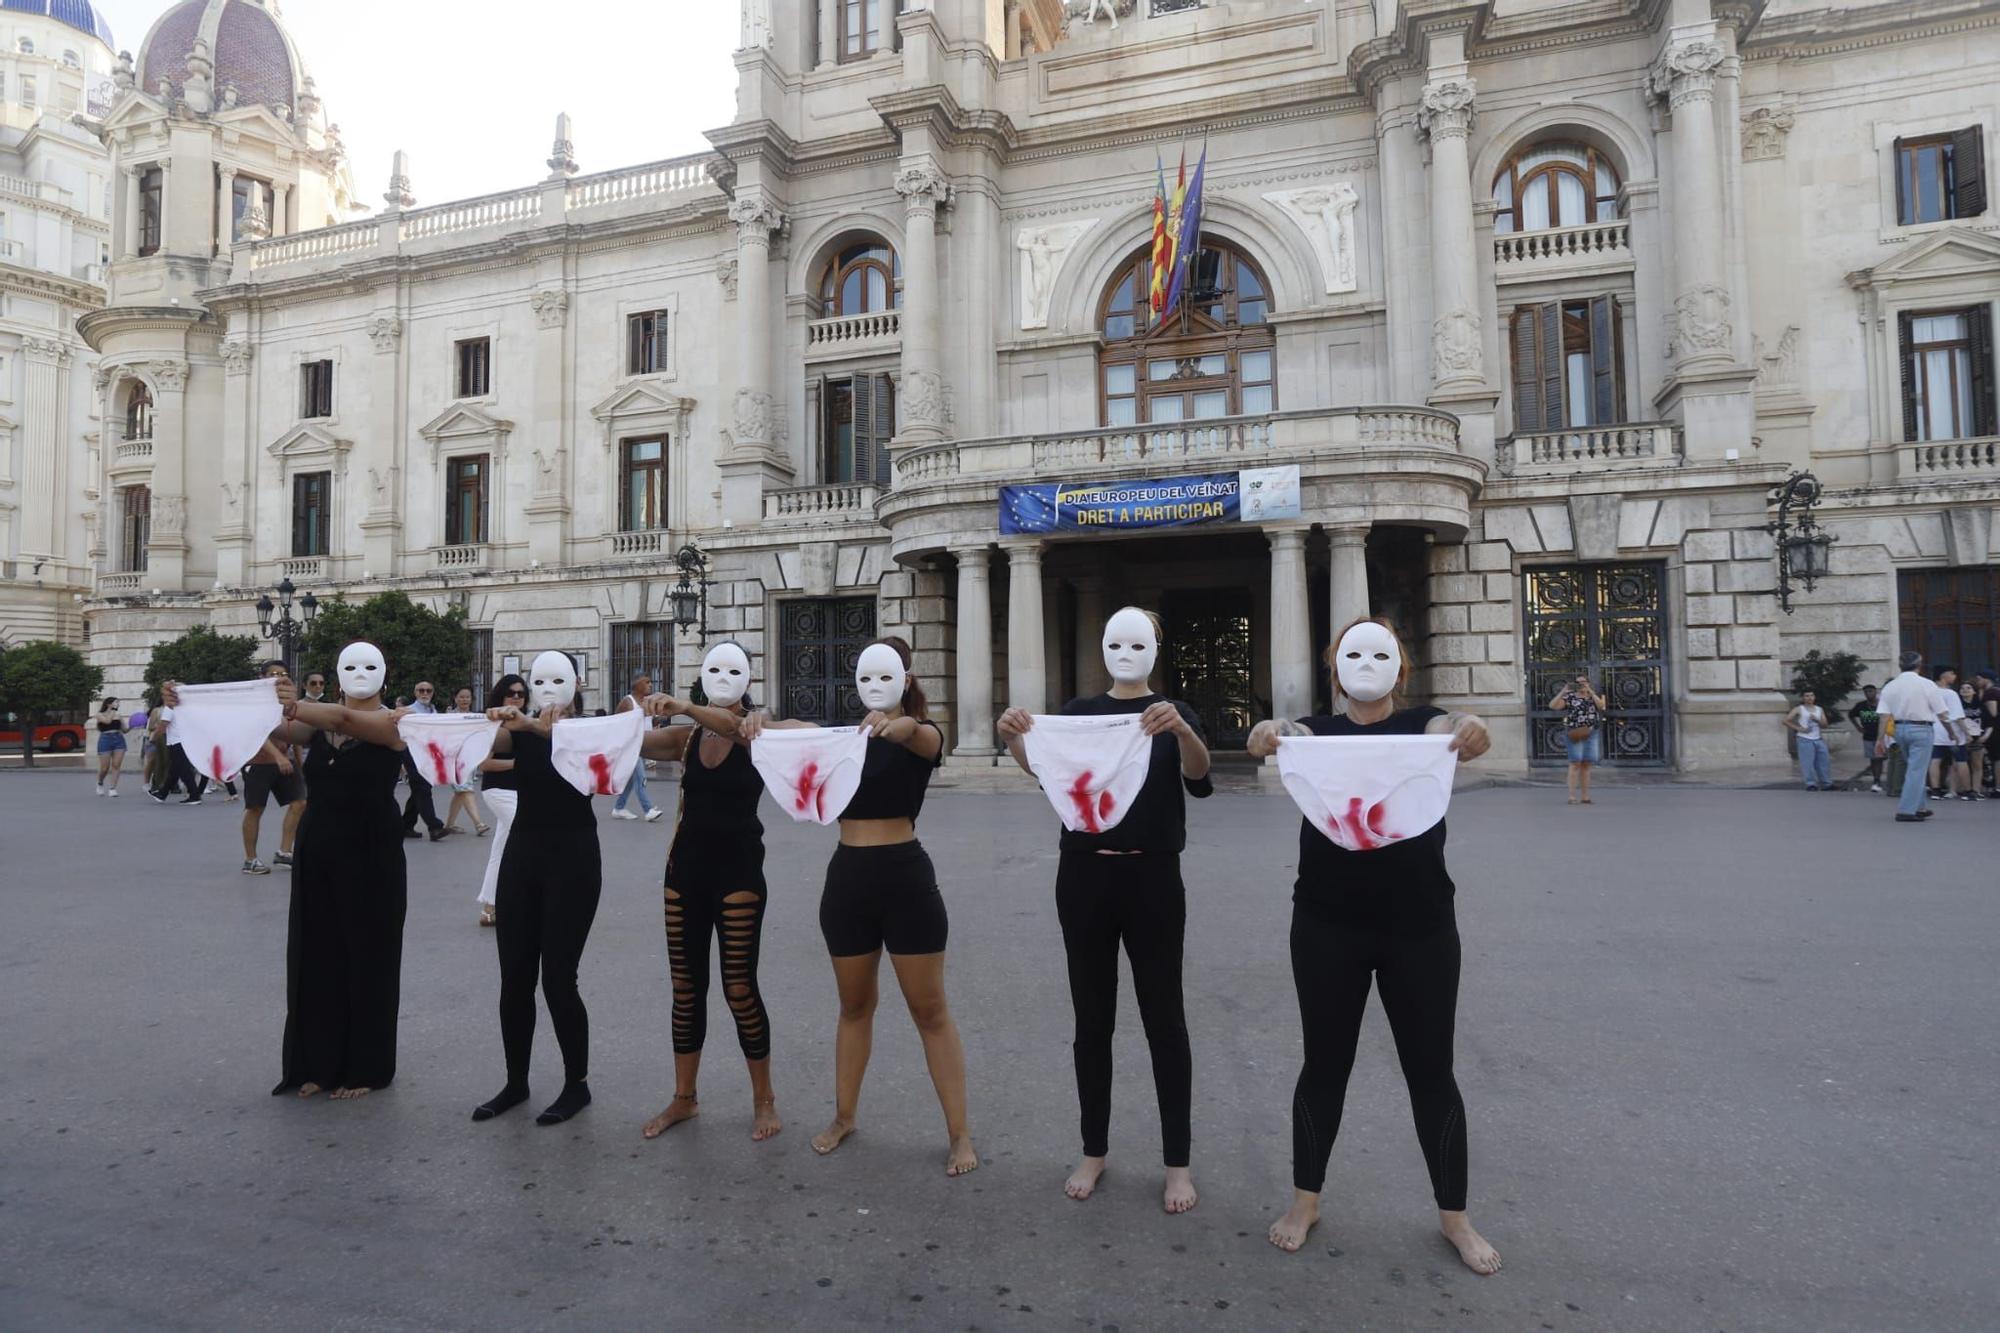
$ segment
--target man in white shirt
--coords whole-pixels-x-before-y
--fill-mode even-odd
[[[1976,800],[1971,779],[1968,744],[1969,738],[1968,720],[1958,688],[1957,672],[1951,667],[1938,667],[1935,674],[1940,713],[1933,750],[1932,796],[1937,799],[1949,799],[1955,794],[1962,800]]]
[[[1902,671],[1882,689],[1877,706],[1882,717],[1893,723],[1893,739],[1905,755],[1905,775],[1896,818],[1897,822],[1916,822],[1931,817],[1926,786],[1931,753],[1943,711],[1936,685],[1921,674],[1922,654],[1907,650],[1898,661]],[[1877,750],[1885,750],[1888,736],[1877,742]]]
[[[1802,691],[1800,704],[1785,717],[1784,725],[1795,734],[1798,765],[1807,791],[1833,791],[1829,750],[1823,735],[1826,718],[1824,711],[1817,705],[1815,691]]]

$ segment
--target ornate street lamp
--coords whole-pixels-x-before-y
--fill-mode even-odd
[[[1773,491],[1770,502],[1778,505],[1777,519],[1764,527],[1776,540],[1778,563],[1778,603],[1785,614],[1792,614],[1792,583],[1796,579],[1808,593],[1830,570],[1830,547],[1837,538],[1817,526],[1810,511],[1820,502],[1824,488],[1812,473],[1804,471],[1795,473]]]
[[[680,572],[680,580],[670,593],[674,622],[682,632],[698,626],[700,641],[706,642],[706,594],[710,585],[707,579],[708,557],[690,542],[676,553],[675,560]]]
[[[287,576],[275,587],[278,599],[275,604],[269,594],[260,595],[256,607],[260,630],[264,638],[278,644],[288,675],[295,671],[297,649],[304,641],[318,609],[318,599],[309,591],[296,603],[303,618],[295,618],[292,613],[296,588]]]

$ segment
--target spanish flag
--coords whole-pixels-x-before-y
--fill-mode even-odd
[[[1185,151],[1183,147],[1176,189],[1170,201],[1166,193],[1163,171],[1156,152],[1156,166],[1160,170],[1155,209],[1155,223],[1151,261],[1149,301],[1155,322],[1170,313],[1169,286],[1178,261],[1178,242],[1181,229],[1181,213],[1187,190]]]

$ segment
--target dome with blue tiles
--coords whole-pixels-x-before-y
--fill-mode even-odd
[[[48,17],[97,38],[109,48],[115,45],[109,24],[87,0],[0,0],[0,10],[26,13]]]

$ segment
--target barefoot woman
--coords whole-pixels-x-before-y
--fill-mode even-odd
[[[925,694],[909,671],[910,649],[899,637],[871,643],[857,662],[856,688],[867,713],[860,726],[870,734],[861,784],[840,818],[840,843],[830,863],[820,909],[821,927],[832,958],[841,1006],[836,1045],[836,1116],[811,1144],[821,1155],[834,1151],[854,1129],[859,1094],[870,1053],[880,957],[886,949],[921,1039],[948,1131],[947,1175],[962,1176],[979,1166],[968,1129],[963,1046],[945,999],[943,976],[948,919],[929,856],[916,839],[915,825],[932,771],[942,762],[943,734],[928,718]],[[811,727],[802,721],[765,722],[754,713],[743,721],[738,733],[748,744],[762,728]]]
[[[1467,1158],[1464,1106],[1451,1066],[1461,949],[1453,906],[1454,885],[1444,865],[1445,825],[1442,821],[1421,835],[1369,851],[1347,851],[1303,821],[1290,948],[1302,1022],[1305,1058],[1293,1105],[1294,1201],[1268,1233],[1272,1245],[1296,1252],[1319,1217],[1320,1200],[1372,977],[1393,1033],[1443,1230],[1467,1266],[1483,1276],[1499,1270],[1501,1258],[1473,1229],[1466,1214]],[[1450,734],[1462,760],[1475,759],[1489,748],[1486,728],[1478,718],[1430,707],[1397,708],[1409,668],[1399,638],[1387,622],[1363,618],[1343,629],[1330,656],[1337,694],[1349,700],[1346,714],[1257,724],[1246,746],[1258,758],[1274,754],[1286,735],[1371,736]]]
[[[664,871],[665,925],[673,990],[672,1027],[676,1089],[670,1105],[643,1127],[648,1140],[698,1114],[697,1081],[707,1022],[712,933],[720,938],[723,986],[753,1090],[753,1141],[765,1141],[781,1131],[769,1068],[770,1032],[756,974],[767,893],[763,870],[763,827],[756,811],[764,786],[737,734],[750,677],[750,661],[740,645],[725,641],[708,650],[700,676],[706,707],[660,693],[640,702],[655,717],[686,714],[696,723],[648,731],[642,757],[684,761],[677,826]]]
[[[1202,799],[1212,793],[1209,755],[1191,709],[1154,693],[1148,683],[1161,643],[1157,621],[1150,613],[1128,606],[1112,616],[1105,626],[1101,650],[1113,683],[1109,694],[1067,703],[1064,715],[1139,714],[1152,743],[1145,785],[1118,823],[1103,833],[1063,830],[1055,898],[1064,939],[1075,1018],[1074,1065],[1082,1114],[1083,1160],[1064,1186],[1069,1198],[1089,1199],[1106,1165],[1112,1086],[1112,1041],[1117,1009],[1118,949],[1123,941],[1149,1046],[1162,1125],[1166,1182],[1162,1205],[1169,1214],[1190,1211],[1198,1200],[1190,1172],[1192,1063],[1183,1000],[1182,977],[1186,906],[1179,859],[1185,845],[1185,793]],[[1018,764],[1031,773],[1022,738],[1032,726],[1032,716],[1018,707],[1003,714],[997,726]]]

